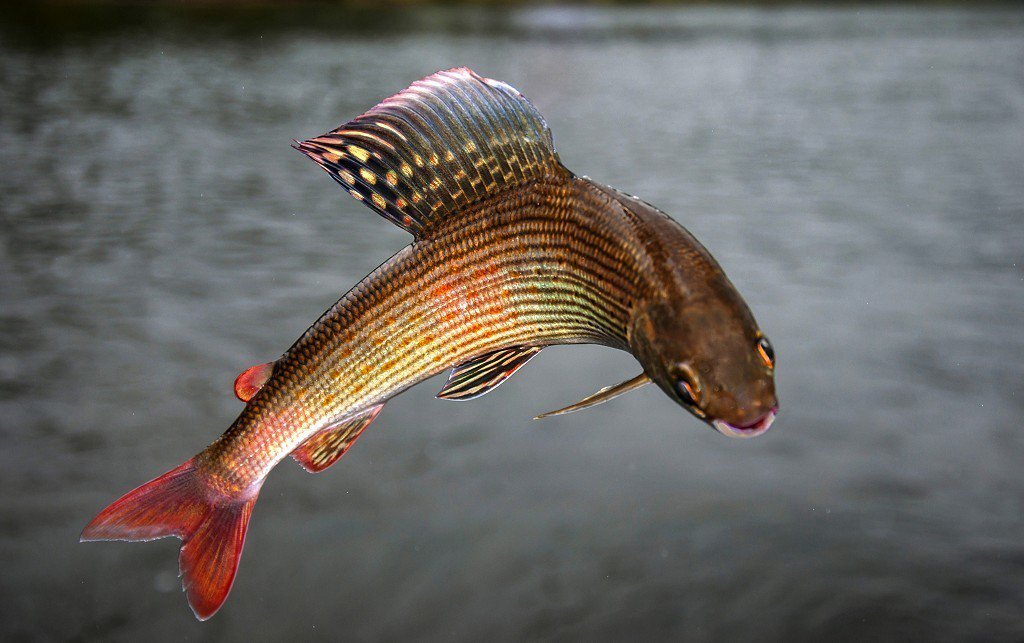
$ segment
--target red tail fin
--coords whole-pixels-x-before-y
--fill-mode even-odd
[[[85,527],[81,541],[110,540],[145,541],[174,535],[184,540],[178,557],[184,590],[197,619],[206,620],[218,610],[230,591],[243,547],[249,519],[259,488],[240,498],[224,496],[207,486],[191,460],[126,494],[106,508]]]

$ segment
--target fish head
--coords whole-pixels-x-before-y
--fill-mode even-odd
[[[771,426],[778,410],[774,381],[775,355],[771,344],[760,330],[746,305],[729,286],[725,292],[690,293],[684,297],[674,298],[662,297],[636,311],[630,329],[630,346],[649,377],[676,402],[723,434],[732,437],[752,437],[762,434]]]

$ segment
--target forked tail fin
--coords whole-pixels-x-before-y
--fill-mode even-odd
[[[82,533],[81,541],[113,540],[146,541],[173,535],[183,540],[179,556],[180,575],[190,606],[199,620],[207,620],[220,608],[230,591],[244,543],[250,515],[259,491],[259,485],[244,497],[232,497],[221,494],[209,487],[191,459],[178,467],[126,494],[106,508],[89,523]]]

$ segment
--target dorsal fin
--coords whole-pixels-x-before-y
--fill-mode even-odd
[[[563,171],[555,151],[552,137],[542,117],[528,100],[508,84],[481,77],[466,67],[436,73],[418,81],[348,123],[324,135],[296,144],[297,148],[320,165],[355,198],[419,238],[432,223],[486,197],[545,175]]]
[[[448,380],[436,396],[439,399],[462,401],[474,399],[489,392],[507,380],[542,350],[543,346],[515,346],[497,350],[474,358],[455,367],[451,372]]]
[[[321,430],[305,441],[291,453],[292,457],[309,472],[316,473],[323,471],[337,461],[352,445],[359,436],[375,419],[385,404],[381,403],[370,407],[354,415],[349,416]]]

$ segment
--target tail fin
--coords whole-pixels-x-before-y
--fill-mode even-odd
[[[240,498],[222,495],[208,486],[191,460],[126,494],[106,508],[87,525],[82,534],[81,541],[111,540],[146,541],[173,535],[183,540],[179,558],[180,575],[190,605],[198,620],[207,620],[220,608],[230,591],[244,543],[250,515],[260,487]]]

